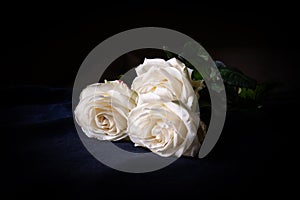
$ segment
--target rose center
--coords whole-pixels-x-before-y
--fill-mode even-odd
[[[107,127],[108,128],[110,124],[109,120],[103,115],[99,115],[98,114],[97,119],[102,128]]]

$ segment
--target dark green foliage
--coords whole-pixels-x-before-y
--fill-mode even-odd
[[[260,107],[264,99],[268,94],[272,90],[279,85],[276,83],[264,83],[258,84],[257,81],[235,68],[226,66],[223,62],[219,61],[214,61],[219,71],[225,86],[228,104],[229,108],[240,107],[249,107],[249,105],[255,106],[255,107],[259,106]],[[217,76],[218,73],[213,72],[212,69],[206,70],[205,74],[200,74],[195,68],[192,64],[179,55],[179,56],[169,51],[165,51],[168,59],[175,57],[184,63],[188,68],[193,69],[192,76],[192,80],[203,80],[203,75],[208,78],[213,79]],[[205,88],[200,91],[200,99],[199,104],[200,108],[206,108],[210,106],[209,91]],[[199,59],[204,59],[203,55],[199,54],[201,50],[193,48],[195,47],[191,44],[188,44],[184,47],[186,51],[194,51],[196,54],[198,51],[199,57]]]

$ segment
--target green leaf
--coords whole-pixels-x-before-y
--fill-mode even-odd
[[[196,81],[199,80],[203,80],[203,78],[199,72],[195,69],[193,69],[192,75],[192,79]]]
[[[207,108],[211,107],[211,103],[207,101],[201,99],[199,102],[199,108],[206,108],[207,106]]]
[[[174,57],[175,57],[177,56],[173,53],[169,51],[165,50],[164,51],[165,53],[167,58],[170,59]]]
[[[264,83],[257,85],[255,92],[256,92],[256,100],[262,100],[270,91],[279,86],[279,83],[277,82],[267,82],[265,83]]]
[[[256,96],[256,91],[252,89],[245,88],[241,88],[241,92],[239,94],[240,97],[244,99],[248,99],[255,100]]]
[[[278,83],[270,82],[266,83],[264,83],[256,85],[255,89],[243,88],[241,88],[241,92],[239,93],[239,97],[243,98],[244,99],[248,99],[253,100],[257,102],[259,102],[263,100],[263,99],[267,94],[269,92],[273,89],[278,86]]]
[[[226,84],[237,87],[246,88],[255,89],[256,85],[256,81],[253,79],[238,71],[232,68],[227,68],[219,68],[220,73],[225,84]]]
[[[121,80],[121,79],[123,75],[123,74],[120,75],[116,78],[119,80]]]

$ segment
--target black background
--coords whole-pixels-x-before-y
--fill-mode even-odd
[[[298,12],[296,7],[287,2],[263,6],[259,3],[221,4],[207,5],[200,1],[196,4],[183,1],[161,2],[147,2],[133,1],[120,4],[110,3],[95,5],[81,3],[32,5],[24,4],[3,5],[1,15],[2,48],[1,59],[1,82],[2,99],[5,103],[1,105],[2,111],[17,105],[33,105],[59,101],[63,98],[61,94],[28,93],[9,89],[12,88],[38,86],[66,88],[71,90],[78,68],[89,52],[103,40],[122,31],[137,27],[152,26],[169,28],[185,33],[201,43],[214,59],[221,60],[227,64],[239,68],[245,73],[261,82],[271,80],[280,81],[282,86],[273,95],[262,110],[254,110],[250,112],[229,112],[223,133],[216,147],[205,159],[197,160],[186,158],[180,159],[170,166],[160,171],[144,174],[130,174],[118,172],[103,165],[91,156],[82,146],[74,128],[74,121],[70,118],[45,124],[26,126],[19,126],[12,123],[2,124],[3,135],[2,146],[4,150],[3,175],[4,190],[13,196],[26,196],[77,197],[94,196],[101,199],[105,195],[136,198],[152,197],[167,195],[171,196],[222,197],[239,198],[256,197],[291,196],[295,188],[291,181],[296,178],[295,163],[298,157],[294,156],[295,150],[292,143],[297,131],[292,131],[297,121],[291,114],[297,114],[297,97],[299,67],[297,62],[298,52]],[[7,118],[14,119],[10,116],[18,116],[17,111]]]

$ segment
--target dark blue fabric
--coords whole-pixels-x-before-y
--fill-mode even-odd
[[[1,109],[2,142],[5,147],[7,161],[4,167],[4,179],[6,184],[11,191],[11,196],[26,194],[37,195],[36,191],[42,191],[45,196],[60,197],[64,194],[68,197],[91,197],[104,198],[104,194],[129,198],[144,198],[164,195],[171,196],[192,196],[197,198],[226,197],[243,199],[247,197],[257,197],[261,195],[268,197],[270,193],[282,188],[282,181],[292,174],[285,170],[289,162],[286,154],[290,150],[286,148],[290,133],[285,125],[289,121],[281,116],[287,116],[286,103],[274,100],[269,101],[260,109],[255,109],[235,111],[228,111],[225,126],[220,139],[211,153],[203,159],[188,158],[184,157],[179,159],[169,166],[161,170],[143,174],[132,174],[116,171],[104,165],[95,159],[83,146],[77,134],[72,116],[71,103],[71,88],[54,88],[26,86],[28,87],[13,87],[2,89],[6,94],[10,96],[10,100],[6,100],[6,106]],[[133,145],[128,142],[117,142],[118,147],[134,151]],[[136,193],[144,193],[145,197],[138,195]],[[17,193],[12,191],[17,188]]]

